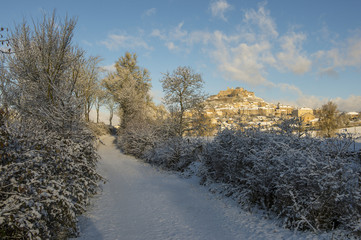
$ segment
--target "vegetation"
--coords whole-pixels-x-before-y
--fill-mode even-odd
[[[336,105],[330,101],[319,110],[319,130],[327,139],[309,138],[302,120],[295,118],[278,123],[276,131],[264,131],[242,127],[221,131],[211,140],[192,137],[189,135],[204,136],[213,134],[215,130],[210,119],[205,112],[203,103],[206,97],[203,91],[204,80],[191,67],[179,67],[171,73],[166,73],[161,80],[164,93],[164,102],[167,107],[154,105],[150,96],[151,80],[147,69],[139,66],[137,55],[127,52],[115,64],[116,70],[100,81],[99,57],[86,57],[83,51],[71,43],[76,23],[75,19],[58,20],[54,14],[30,26],[25,22],[15,28],[9,40],[1,35],[0,40],[10,51],[1,50],[0,85],[0,239],[50,239],[56,237],[65,238],[77,234],[77,216],[84,211],[90,196],[97,192],[97,182],[103,179],[95,170],[98,159],[95,146],[95,135],[108,134],[110,128],[103,124],[90,123],[90,110],[95,106],[98,123],[100,107],[105,105],[110,112],[109,125],[113,124],[113,114],[118,114],[121,121],[117,139],[119,147],[127,154],[131,154],[147,162],[169,170],[184,171],[191,165],[199,164],[198,174],[202,177],[202,183],[222,183],[227,196],[232,196],[243,205],[250,207],[257,206],[281,216],[285,226],[295,229],[318,231],[340,228],[358,232],[361,217],[360,156],[348,150],[352,139],[344,134],[334,138],[337,127],[350,124],[347,116],[338,114]],[[246,118],[239,113],[239,122]]]
[[[30,26],[25,22],[16,26],[10,37],[9,46],[12,52],[2,58],[0,85],[1,98],[0,115],[0,239],[45,239],[66,238],[77,234],[77,215],[83,213],[90,197],[98,191],[98,181],[103,179],[95,170],[98,159],[95,146],[95,137],[88,128],[84,118],[92,102],[89,97],[93,95],[83,88],[96,80],[95,74],[89,75],[91,69],[95,71],[96,59],[86,59],[82,50],[72,45],[73,32],[76,24],[75,19],[58,20],[53,13]]]
[[[186,111],[194,108],[200,104],[205,100],[205,95],[202,91],[203,86],[204,82],[200,74],[194,72],[194,70],[189,67],[179,67],[171,73],[166,73],[161,81],[162,83],[163,90],[165,94],[164,99],[165,104],[167,105],[172,115],[175,122],[175,128],[178,136],[183,136],[184,132],[189,130],[190,124],[185,117],[185,113]]]
[[[113,101],[119,105],[121,121],[121,128],[126,129],[129,124],[135,121],[141,121],[147,118],[147,109],[150,103],[150,99],[149,91],[151,86],[149,74],[147,69],[139,67],[137,61],[137,55],[128,52],[115,63],[116,72],[110,74],[103,80],[103,84],[109,94],[111,94]]]
[[[319,115],[319,126],[321,134],[325,136],[326,137],[330,137],[334,136],[336,130],[339,126],[339,120],[337,110],[337,105],[330,101],[328,103],[324,104],[321,108]]]

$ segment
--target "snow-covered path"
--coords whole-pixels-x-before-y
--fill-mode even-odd
[[[206,240],[217,239],[299,239],[312,238],[312,235],[294,235],[291,231],[277,227],[270,221],[263,219],[259,216],[243,211],[232,202],[210,193],[197,183],[196,179],[185,179],[173,174],[157,170],[131,157],[121,154],[113,143],[114,137],[107,136],[102,139],[105,144],[99,147],[99,153],[102,158],[99,165],[99,170],[109,181],[104,185],[102,194],[94,198],[91,206],[87,213],[80,217],[80,226],[81,234],[78,239],[107,239],[111,240],[120,239],[128,240],[139,239],[202,239]]]

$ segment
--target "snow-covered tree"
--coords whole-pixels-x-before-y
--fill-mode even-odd
[[[179,67],[171,73],[165,73],[161,81],[162,83],[163,90],[165,94],[164,99],[164,103],[167,105],[174,116],[176,124],[175,127],[179,136],[183,136],[189,124],[185,118],[185,112],[193,108],[205,100],[205,95],[202,91],[203,89],[204,82],[200,74],[194,72],[193,68],[187,67]]]
[[[56,20],[55,13],[50,17],[44,16],[44,19],[38,23],[34,23],[33,29],[26,22],[15,27],[11,37],[11,47],[15,52],[8,59],[8,64],[13,90],[16,94],[10,103],[23,118],[28,118],[37,119],[43,127],[67,134],[71,134],[79,128],[78,123],[82,122],[81,119],[84,111],[82,108],[82,101],[75,96],[76,85],[79,80],[82,65],[81,60],[84,52],[73,46],[72,41],[73,33],[76,23],[75,19],[66,19],[62,22]]]
[[[137,62],[137,55],[128,52],[115,63],[116,72],[108,75],[103,81],[103,84],[107,90],[113,97],[114,101],[118,103],[121,111],[121,125],[122,129],[126,128],[127,124],[137,121],[142,121],[147,114],[146,113],[147,105],[151,100],[149,92],[151,86],[149,74],[148,70],[139,66]]]
[[[83,102],[84,108],[85,119],[89,122],[89,116],[91,109],[97,100],[97,94],[99,90],[100,86],[99,78],[100,68],[98,65],[101,60],[100,57],[90,57],[87,59],[83,59],[80,70],[80,76],[77,82],[76,87],[76,92],[79,98],[81,98]]]
[[[334,136],[335,130],[337,129],[338,125],[338,116],[337,105],[331,101],[329,101],[329,102],[323,105],[319,113],[319,127],[322,135],[326,137],[330,137]]]
[[[58,20],[54,14],[30,26],[25,22],[21,25],[17,25],[12,33],[10,44],[13,53],[5,58],[7,68],[6,73],[1,75],[1,106],[8,106],[12,113],[10,117],[4,110],[0,110],[0,239],[64,239],[77,233],[77,220],[76,216],[84,212],[90,196],[96,193],[98,188],[98,182],[101,178],[95,170],[98,157],[94,144],[95,138],[88,129],[83,116],[84,110],[82,98],[76,96],[76,87],[80,77],[83,52],[72,44],[73,31],[76,21],[72,19]]]

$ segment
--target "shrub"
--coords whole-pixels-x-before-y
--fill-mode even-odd
[[[96,173],[95,169],[98,158],[93,145],[91,135],[83,132],[82,137],[78,137],[66,138],[56,133],[43,130],[29,129],[13,123],[9,128],[6,123],[1,125],[0,143],[2,147],[0,170],[0,239],[45,239],[64,238],[77,233],[77,220],[76,216],[83,212],[92,194],[96,193],[98,187],[97,183],[102,177]]]
[[[98,123],[89,122],[88,124],[90,129],[95,136],[100,136],[108,134],[112,133],[111,132],[111,130],[109,126],[102,122]]]
[[[165,141],[171,137],[175,135],[172,129],[170,124],[166,122],[155,123],[153,122],[142,121],[140,122],[135,122],[131,124],[128,124],[126,129],[121,130],[118,135],[117,142],[118,145],[125,154],[129,154],[139,158],[143,158],[144,154],[148,151],[153,149],[156,145],[158,143]]]
[[[203,141],[198,138],[189,138],[185,139],[180,137],[173,137],[166,141],[160,142],[153,148],[145,153],[145,161],[151,164],[170,170],[183,171],[194,161],[198,160],[200,152],[203,147]]]
[[[306,137],[302,138],[292,135],[282,135],[254,130],[237,131],[225,130],[217,135],[214,140],[206,145],[203,153],[204,175],[208,180],[230,184],[238,191],[229,194],[237,194],[240,202],[247,205],[257,205],[265,209],[273,211],[283,218],[286,226],[297,229],[328,230],[341,226],[353,230],[357,230],[359,221],[361,217],[361,204],[360,200],[361,194],[359,183],[361,174],[361,164],[356,160],[356,156],[347,152],[349,141],[342,139],[334,139],[324,140]]]

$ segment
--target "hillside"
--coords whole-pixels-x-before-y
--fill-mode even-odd
[[[241,122],[250,125],[270,126],[280,117],[288,117],[292,116],[294,108],[290,106],[278,105],[266,102],[262,98],[255,96],[255,93],[238,87],[239,88],[227,88],[227,90],[221,91],[216,95],[210,96],[205,102],[205,106],[204,111],[206,115],[215,128],[223,128],[230,127]],[[192,113],[191,111],[187,113],[187,117],[192,117]]]

